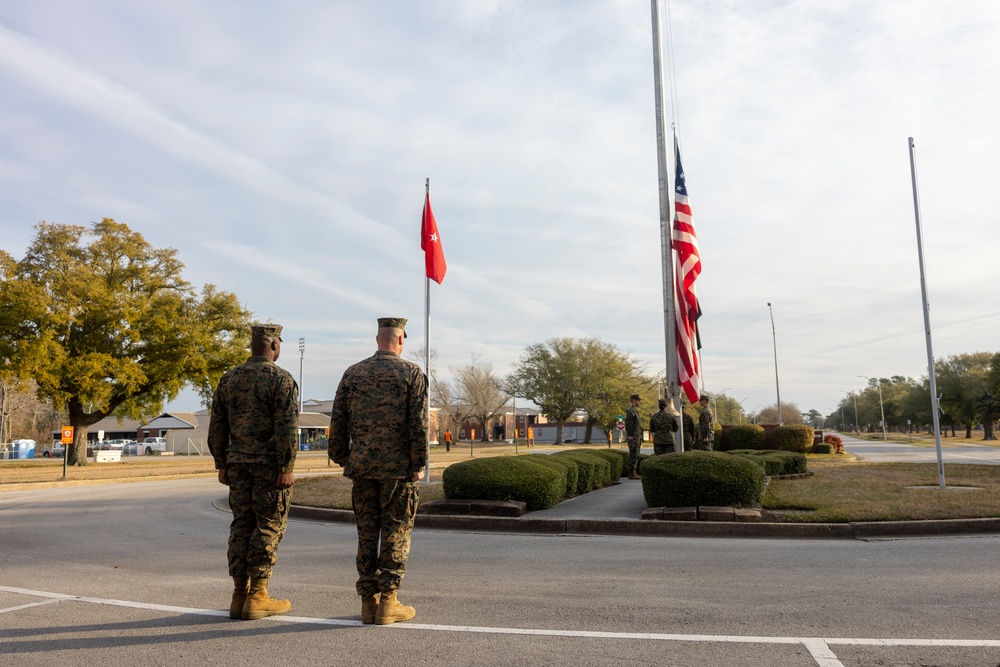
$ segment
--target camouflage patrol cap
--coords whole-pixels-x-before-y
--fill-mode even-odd
[[[379,328],[394,328],[403,330],[404,337],[407,337],[405,330],[405,326],[407,322],[407,318],[378,318],[378,324]]]
[[[269,323],[253,324],[251,328],[252,338],[258,338],[264,337],[271,338],[276,338],[280,341],[283,327],[280,325]]]

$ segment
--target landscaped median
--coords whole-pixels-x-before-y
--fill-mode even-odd
[[[643,457],[643,488],[659,493],[679,460],[697,470],[721,465],[750,480],[750,497],[754,497],[754,476],[763,478],[765,469],[785,473],[772,476],[758,504],[747,502],[747,496],[723,499],[685,496],[677,498],[678,507],[670,511],[659,504],[646,512],[649,519],[590,519],[584,511],[571,518],[549,518],[546,512],[533,516],[523,495],[532,498],[532,508],[553,507],[553,498],[580,497],[580,491],[604,479],[604,465],[611,474],[615,457],[624,463],[626,451],[597,449],[571,450],[552,455],[527,455],[474,460],[453,464],[444,471],[444,483],[422,485],[418,526],[457,529],[544,533],[582,533],[586,534],[796,537],[857,537],[1000,532],[1000,468],[992,466],[945,464],[949,486],[943,490],[935,488],[937,471],[935,464],[871,464],[851,462],[833,455],[809,456],[810,474],[802,476],[803,454],[771,451],[733,452],[693,452]],[[293,496],[294,514],[353,521],[349,507],[350,480],[325,476],[298,480]],[[309,488],[340,485],[340,503],[330,504]],[[634,482],[599,493],[631,494],[639,490]],[[478,494],[466,491],[474,481],[491,478]],[[300,505],[342,507],[335,517],[328,510],[305,508]],[[748,511],[756,507],[763,514],[755,523]],[[501,459],[520,459],[519,463],[485,463]],[[745,484],[732,482],[727,488],[744,491]],[[456,495],[481,495],[481,499],[460,498]],[[571,470],[577,472],[576,485],[571,483]],[[534,482],[524,480],[527,473],[538,478]]]

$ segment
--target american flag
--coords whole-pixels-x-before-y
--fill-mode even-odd
[[[694,284],[701,271],[700,254],[687,193],[686,183],[679,150],[675,135],[675,213],[672,230],[672,248],[676,252],[675,273],[675,293],[678,366],[678,381],[692,404],[697,402],[700,394],[699,369],[697,350],[700,346],[697,330],[697,321],[701,312]]]

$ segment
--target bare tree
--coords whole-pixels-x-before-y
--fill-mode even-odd
[[[489,430],[492,420],[498,416],[509,399],[509,395],[502,389],[500,380],[495,373],[492,364],[481,361],[474,355],[471,363],[453,371],[455,377],[456,403],[467,405],[469,415],[475,418],[482,427],[481,441],[487,441],[489,437]]]

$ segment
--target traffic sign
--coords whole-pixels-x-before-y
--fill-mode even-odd
[[[61,442],[64,444],[72,444],[74,435],[74,427],[70,426],[64,426],[61,430]]]
[[[625,429],[625,425],[623,422],[619,421],[616,425],[616,430],[621,431]]]

